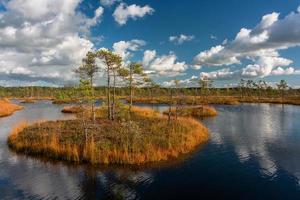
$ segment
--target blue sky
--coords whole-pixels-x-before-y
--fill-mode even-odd
[[[0,65],[3,69],[0,72],[1,85],[58,85],[74,81],[71,71],[89,49],[107,48],[122,54],[126,63],[132,61],[142,61],[146,70],[158,83],[169,86],[174,78],[182,80],[182,85],[192,84],[193,80],[205,76],[214,79],[216,85],[220,86],[235,83],[241,78],[258,80],[262,78],[270,82],[275,82],[285,78],[292,86],[300,86],[300,59],[299,54],[300,37],[295,36],[300,30],[296,25],[300,24],[298,9],[300,1],[292,0],[287,1],[277,0],[244,0],[229,0],[225,1],[217,0],[190,0],[185,2],[173,0],[141,0],[137,1],[127,0],[94,0],[90,1],[68,0],[59,7],[45,0],[43,4],[50,4],[40,11],[36,10],[38,5],[33,3],[38,0],[17,0],[3,1],[0,7],[0,28],[10,34],[15,33],[14,38],[8,38],[8,34],[0,34]],[[24,34],[24,29],[30,27],[34,31]],[[146,54],[152,55],[150,61],[145,61]],[[283,20],[293,12],[292,20]],[[46,37],[50,41],[55,41],[52,46],[45,41]],[[263,16],[273,13],[266,20],[262,21]],[[237,33],[242,33],[243,38],[236,39]],[[48,33],[52,32],[63,37],[59,38]],[[11,19],[10,15],[17,15],[19,19]],[[60,45],[65,41],[69,39],[70,44]],[[60,16],[61,23],[53,21]],[[99,16],[94,15],[97,8],[99,12]],[[209,54],[199,56],[202,51]],[[98,83],[101,84],[103,80],[99,78]],[[10,32],[7,27],[14,27]],[[28,50],[23,47],[29,44]],[[293,27],[285,31],[285,27]],[[68,9],[62,9],[64,4]],[[285,34],[275,34],[275,30],[280,33]],[[18,36],[23,39],[19,42]],[[39,41],[37,37],[44,38]],[[241,32],[242,27],[246,29]],[[288,37],[293,38],[291,42]]]

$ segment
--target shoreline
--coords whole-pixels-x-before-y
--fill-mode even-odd
[[[287,97],[282,100],[280,97],[265,97],[251,96],[247,97],[231,96],[207,96],[203,98],[202,96],[185,96],[183,97],[173,97],[173,101],[177,101],[187,105],[197,105],[195,106],[202,105],[212,104],[221,105],[237,105],[241,103],[267,103],[274,104],[295,105],[300,105],[300,97],[296,96],[291,97]],[[171,99],[167,96],[159,96],[155,97],[133,97],[133,103],[140,103],[155,104],[153,105],[160,104],[169,104]],[[43,100],[47,100],[52,101],[53,104],[73,104],[78,102],[78,99],[57,99],[53,97],[33,97],[29,100],[36,101]],[[10,97],[6,99],[11,99],[23,101],[27,99],[27,98]],[[118,96],[118,99],[128,101],[130,100],[125,96]],[[106,98],[103,96],[98,96],[94,99],[102,100]]]

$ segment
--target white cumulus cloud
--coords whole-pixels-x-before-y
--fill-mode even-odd
[[[188,67],[186,63],[184,62],[178,62],[177,60],[177,56],[173,53],[171,53],[166,55],[158,56],[155,50],[146,50],[144,53],[143,62],[145,69],[156,73],[160,75],[173,76],[175,76],[185,71]]]
[[[189,78],[181,80],[178,80],[179,85],[178,83],[177,87],[183,88],[186,87],[190,87],[197,86],[198,82],[198,77],[193,75]],[[162,87],[174,87],[176,86],[175,81],[176,80],[172,80],[168,81],[165,81],[162,83]]]
[[[4,4],[5,10],[1,12],[0,19],[0,77],[7,85],[10,81],[12,84],[19,83],[30,82],[39,83],[60,84],[75,79],[72,70],[80,64],[82,59],[88,51],[93,48],[93,43],[84,35],[88,34],[90,28],[101,22],[101,18],[104,10],[101,6],[94,11],[94,15],[91,19],[77,10],[81,0],[11,0]]]
[[[132,57],[132,52],[138,51],[140,48],[140,47],[145,45],[146,43],[145,41],[136,39],[132,39],[134,40],[126,41],[120,41],[113,44],[113,48],[114,52],[122,57],[125,62],[129,60],[128,59]]]
[[[127,4],[123,3],[121,3],[115,10],[113,14],[113,16],[116,22],[120,25],[124,25],[127,23],[128,19],[131,19],[136,20],[137,18],[141,18],[148,14],[152,14],[154,11],[154,9],[148,5],[146,5],[142,7],[138,5],[134,4],[128,6]]]
[[[226,66],[241,65],[246,60],[252,62],[239,71],[228,72],[229,76],[230,74],[235,76],[237,75],[244,77],[263,77],[278,74],[292,74],[298,71],[289,66],[293,61],[280,56],[279,50],[283,50],[291,47],[300,46],[300,14],[299,9],[295,12],[292,12],[281,19],[279,17],[280,14],[275,12],[263,16],[260,22],[253,29],[243,28],[238,32],[234,40],[230,41],[226,40],[222,45],[218,45],[202,52],[195,56],[194,59],[195,64],[201,66]],[[214,77],[223,77],[222,73],[215,71],[210,74]]]
[[[153,62],[153,60],[156,56],[156,51],[154,50],[146,50],[144,53],[143,60],[143,64],[144,66],[148,66],[149,65],[152,60]]]
[[[229,68],[226,68],[222,69],[210,72],[202,72],[200,73],[200,77],[205,77],[209,79],[226,79],[231,78],[237,73],[235,72],[231,72]]]
[[[169,37],[169,41],[174,43],[177,44],[181,44],[185,42],[193,40],[195,37],[192,35],[187,35],[181,34],[177,36],[171,36]]]
[[[279,67],[276,69],[272,70],[272,74],[275,75],[287,75],[296,74],[300,74],[300,70],[296,70],[292,67],[289,67],[285,69],[281,68],[283,67]]]
[[[110,7],[111,6],[118,2],[122,1],[120,0],[100,0],[100,3],[104,6]]]

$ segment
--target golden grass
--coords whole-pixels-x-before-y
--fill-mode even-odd
[[[196,104],[201,104],[201,102],[205,104],[205,103],[210,104],[218,104],[231,105],[235,105],[239,104],[239,102],[237,98],[236,97],[228,96],[209,96],[205,98],[203,99],[205,100],[199,100],[201,101]]]
[[[262,98],[256,97],[244,97],[239,99],[239,102],[248,103],[263,103],[280,104],[285,104],[296,105],[300,105],[300,98],[298,97],[287,97],[283,99],[281,98],[272,98],[260,97]]]
[[[24,99],[20,102],[23,103],[35,103],[35,100],[31,98],[27,98],[25,99]]]
[[[159,112],[149,108],[143,108],[135,106],[132,107],[132,112],[137,115],[139,116],[146,117],[158,117],[160,113]]]
[[[193,105],[220,104],[229,105],[236,105],[240,103],[264,103],[281,104],[300,105],[300,98],[297,96],[293,97],[291,96],[285,97],[282,101],[282,98],[278,97],[266,97],[250,96],[246,96],[242,98],[241,97],[233,96],[208,96],[204,97],[198,96],[197,97],[191,96],[185,96],[180,98],[178,97],[173,97],[173,102],[178,101],[176,102],[181,102],[182,104]],[[154,97],[152,98],[146,97],[140,97],[142,98],[137,97],[133,99],[133,102],[138,103],[149,103],[158,104],[160,103],[165,104],[169,104],[170,102],[170,97],[166,96],[162,96],[158,97]]]
[[[209,137],[208,130],[203,125],[193,118],[181,118],[168,122],[168,118],[148,109],[133,108],[132,121],[128,122],[120,121],[112,121],[104,119],[97,119],[95,126],[90,121],[88,124],[87,140],[85,140],[85,130],[80,119],[73,120],[36,123],[25,128],[23,123],[16,125],[8,139],[8,144],[13,150],[27,154],[34,155],[41,155],[48,158],[57,159],[75,162],[85,162],[95,164],[140,164],[173,159],[182,154],[187,153],[195,149],[198,145],[207,141]]]
[[[5,99],[6,100],[0,100],[0,117],[4,117],[7,116],[12,115],[15,111],[23,109],[23,107],[12,103],[9,101]]]
[[[184,107],[179,107],[177,110],[177,114],[178,116],[187,117],[213,117],[217,115],[217,112],[215,108],[210,106],[186,106]],[[171,110],[171,115],[174,116],[176,115],[176,110],[177,109],[173,108]],[[168,115],[169,113],[169,111],[167,110],[163,112],[163,114]]]
[[[239,102],[237,98],[229,96],[207,96],[204,98],[200,96],[194,97],[196,96],[186,96],[182,97],[173,97],[172,101],[174,102],[175,101],[180,102],[184,104],[193,105],[212,104],[219,104],[234,105],[239,104]],[[161,96],[159,97],[152,97],[154,98],[143,97],[141,98],[137,97],[133,99],[133,102],[138,103],[149,103],[158,104],[160,103],[165,104],[169,104],[170,102],[170,97],[166,96]]]
[[[79,106],[66,106],[60,111],[63,113],[68,113],[72,114],[75,113],[73,114],[79,113],[83,111],[83,107]]]

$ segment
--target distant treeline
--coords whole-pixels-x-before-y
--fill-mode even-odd
[[[145,88],[136,88],[134,92],[136,97],[151,97],[168,96],[171,94],[175,95],[196,96],[226,96],[247,97],[251,96],[272,97],[280,97],[282,94],[282,90],[275,88],[270,87],[261,89],[261,88],[234,87],[232,88],[190,88],[170,88],[154,87],[152,88],[149,87]],[[78,98],[78,87],[35,87],[0,87],[0,98],[44,98],[63,99]],[[286,88],[284,92],[285,97],[294,96],[300,96],[300,89]],[[95,87],[95,97],[105,97],[107,94],[107,87]],[[122,88],[116,88],[116,96],[128,96],[130,92],[129,88],[124,87]]]

